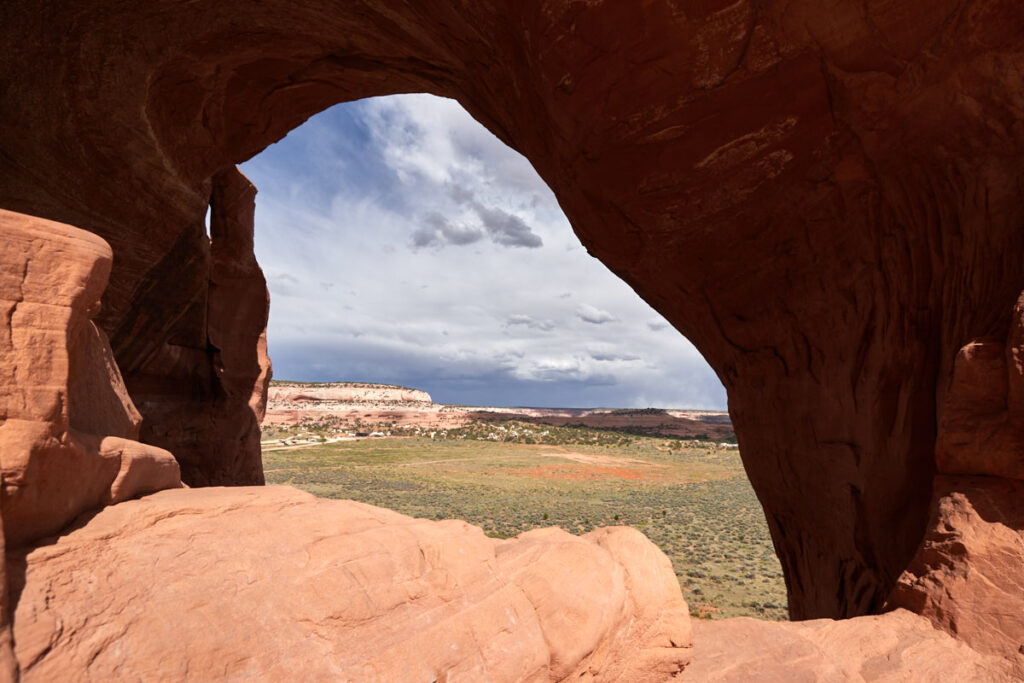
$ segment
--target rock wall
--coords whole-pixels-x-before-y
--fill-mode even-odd
[[[116,258],[99,320],[144,419],[143,438],[181,454],[187,482],[240,483],[260,480],[252,453],[264,377],[256,346],[263,323],[254,265],[246,266],[247,319],[229,318],[212,293],[219,267],[201,226],[215,186],[238,192],[232,169],[314,113],[337,102],[374,95],[423,91],[457,98],[479,121],[528,157],[556,194],[583,244],[696,344],[725,383],[744,461],[762,503],[786,574],[793,617],[848,616],[877,610],[918,547],[926,526],[935,465],[933,447],[955,356],[964,344],[1005,329],[1009,304],[1024,287],[1024,204],[1021,200],[1024,141],[1024,7],[1018,2],[798,0],[613,3],[563,0],[261,3],[81,0],[50,4],[13,0],[0,5],[0,59],[7,75],[0,104],[0,207],[83,226],[110,242]]]

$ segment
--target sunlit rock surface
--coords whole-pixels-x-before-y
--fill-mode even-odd
[[[920,550],[900,579],[890,598],[890,604],[912,610],[929,618],[936,626],[949,632],[981,652],[995,654],[1024,663],[1024,512],[1020,503],[1024,498],[1024,481],[988,477],[941,476],[936,479],[935,500],[928,533]]]
[[[903,610],[880,615],[859,617],[847,620],[814,620],[802,622],[769,622],[746,618],[694,622],[695,643],[693,664],[684,672],[683,681],[733,683],[846,683],[850,681],[922,682],[927,681],[984,681],[994,683],[1020,680],[1024,669],[1004,659],[979,653],[929,624],[927,619]]]
[[[111,265],[111,249],[101,238],[73,227],[0,210],[0,423],[0,474],[3,486],[0,507],[8,548],[59,531],[81,512],[146,493],[181,485],[178,464],[168,451],[138,442],[140,417],[127,393],[104,333],[93,323]]]
[[[664,681],[690,661],[692,638],[687,608],[667,557],[639,532],[628,528],[603,528],[579,538],[557,529],[534,530],[509,541],[486,538],[480,529],[458,521],[432,522],[349,501],[325,501],[288,487],[167,491],[109,507],[53,542],[9,559],[17,605],[14,615],[15,650],[23,681],[224,679],[384,681]]]

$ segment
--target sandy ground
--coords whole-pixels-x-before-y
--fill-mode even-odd
[[[558,447],[551,447],[551,452],[541,452],[537,454],[543,457],[554,457],[567,459],[579,463],[591,465],[618,465],[637,464],[650,465],[642,460],[631,458],[626,458],[593,454],[587,454],[569,451]]]

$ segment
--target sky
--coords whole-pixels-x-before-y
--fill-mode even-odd
[[[271,296],[268,342],[275,378],[302,381],[363,381],[396,384],[426,390],[436,402],[470,405],[558,407],[661,407],[725,409],[725,389],[694,347],[626,285],[583,249],[552,193],[525,158],[499,141],[454,101],[429,95],[400,95],[341,104],[322,112],[240,167],[259,189],[256,206],[256,255],[265,272]]]

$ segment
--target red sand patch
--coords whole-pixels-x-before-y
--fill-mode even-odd
[[[546,480],[584,481],[588,480],[614,477],[630,480],[657,479],[661,478],[660,473],[655,473],[635,468],[588,466],[554,464],[523,468],[502,468],[495,471],[507,474],[535,479]]]

